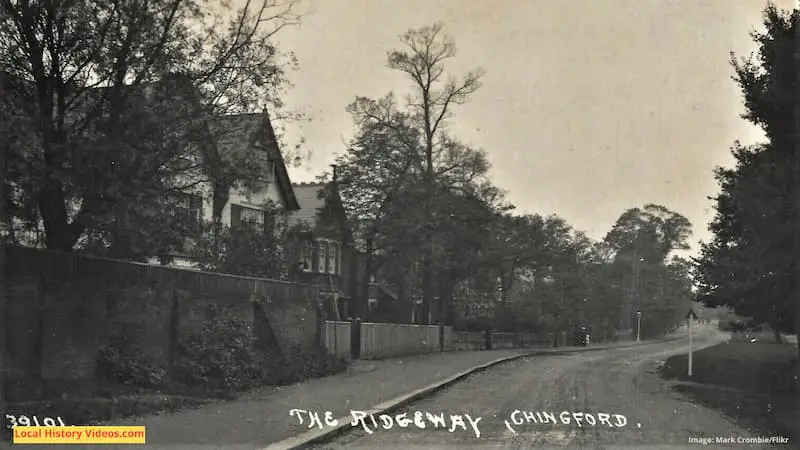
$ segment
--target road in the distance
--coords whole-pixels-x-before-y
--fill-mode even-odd
[[[424,430],[412,424],[402,429],[395,423],[388,431],[379,426],[371,436],[358,427],[333,441],[318,445],[316,449],[393,448],[439,449],[472,448],[547,448],[552,446],[571,448],[695,448],[740,448],[757,449],[765,446],[752,444],[706,445],[690,442],[690,437],[747,437],[752,435],[736,426],[717,412],[692,404],[674,392],[655,372],[658,363],[675,354],[687,352],[686,340],[590,352],[528,358],[504,364],[473,376],[433,396],[415,403],[394,415],[405,413],[412,421],[416,411],[423,412]],[[514,410],[553,413],[558,424],[528,423],[517,425],[509,420],[510,429],[504,424]],[[441,428],[435,429],[424,413],[444,413],[447,429],[452,426],[450,415],[463,415],[466,430],[459,427],[452,432]],[[597,424],[591,427],[589,417],[583,418],[583,426],[577,427],[573,418],[570,425],[561,424],[559,416],[562,411],[589,413]],[[695,338],[696,348],[721,342],[719,333],[707,330]],[[479,439],[467,418],[467,413],[474,421],[478,416]],[[624,415],[628,423],[621,427],[614,426],[622,422],[612,414]],[[373,422],[367,418],[366,423],[373,430]],[[599,413],[613,415],[609,419]],[[517,414],[518,422],[525,417]],[[600,425],[598,418],[607,419]]]

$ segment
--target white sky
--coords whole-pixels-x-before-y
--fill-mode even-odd
[[[304,150],[314,152],[301,168],[290,170],[294,182],[310,181],[327,169],[354,129],[345,107],[357,95],[378,97],[392,90],[402,93],[409,85],[385,66],[385,51],[397,46],[401,32],[442,20],[459,49],[449,69],[457,75],[478,66],[486,71],[483,86],[470,103],[457,109],[452,129],[459,139],[487,150],[493,165],[492,178],[521,212],[556,213],[594,238],[602,238],[625,209],[650,203],[659,203],[688,217],[694,225],[696,239],[708,239],[707,223],[713,216],[712,202],[706,199],[718,190],[711,174],[714,166],[730,164],[729,149],[735,139],[753,143],[761,135],[739,118],[742,109],[739,90],[730,77],[729,51],[744,55],[754,50],[748,32],[759,25],[765,2],[754,0],[447,0],[303,0],[299,9],[307,14],[301,26],[282,31],[278,39],[281,50],[295,52],[301,68],[290,75],[295,87],[284,97],[288,107],[306,112],[314,120],[305,124],[286,124],[290,143],[305,137]],[[794,2],[783,0],[775,4],[788,9]]]

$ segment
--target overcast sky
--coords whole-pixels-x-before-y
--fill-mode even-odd
[[[708,240],[707,223],[713,216],[713,203],[706,198],[718,191],[711,172],[716,165],[730,165],[729,148],[735,139],[753,143],[761,135],[738,117],[742,111],[740,92],[731,78],[729,51],[744,55],[754,50],[748,32],[761,24],[761,13],[767,3],[759,0],[401,0],[303,0],[300,10],[307,14],[300,27],[283,30],[278,39],[282,51],[294,51],[301,67],[290,76],[295,86],[284,98],[289,108],[303,110],[314,119],[307,124],[288,124],[287,137],[291,143],[305,137],[304,149],[313,151],[312,158],[290,173],[294,182],[309,181],[327,169],[354,129],[345,107],[357,95],[378,97],[390,91],[403,92],[409,84],[386,67],[386,51],[397,46],[399,33],[440,20],[457,43],[458,53],[448,68],[455,75],[479,66],[486,71],[482,86],[470,103],[458,108],[452,129],[458,138],[487,151],[493,165],[490,176],[522,213],[558,214],[594,238],[602,238],[625,209],[650,203],[659,203],[688,217],[694,225],[695,239]],[[780,0],[777,6],[791,8],[792,0]]]

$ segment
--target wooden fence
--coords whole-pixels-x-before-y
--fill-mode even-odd
[[[567,345],[568,333],[528,333],[472,332],[454,331],[450,326],[377,323],[362,323],[358,320],[350,322],[325,321],[322,342],[330,354],[343,359],[373,359],[447,351],[462,351],[496,349],[511,349],[559,347]]]
[[[413,354],[422,354],[442,351],[440,339],[440,326],[397,324],[373,323],[361,323],[360,357],[364,359],[374,359]]]
[[[324,325],[324,344],[330,354],[341,359],[351,359],[351,326],[350,322],[334,321],[326,321]]]
[[[455,331],[452,343],[452,349],[457,350],[468,351],[472,350],[499,349],[530,348],[544,348],[556,346],[556,336],[552,333],[515,333],[493,332],[488,334],[485,332],[467,332]],[[559,333],[557,346],[562,346],[567,345],[567,333]]]
[[[323,336],[325,346],[330,354],[343,359],[374,359],[416,354],[432,353],[452,349],[451,343],[453,335],[452,327],[433,325],[417,325],[382,323],[362,323],[358,321],[348,322],[326,321],[324,325]]]
[[[453,344],[452,346],[454,350],[466,351],[477,350],[483,350],[487,348],[487,341],[485,332],[468,332],[460,331],[454,333]]]

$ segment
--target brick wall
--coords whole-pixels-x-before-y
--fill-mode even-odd
[[[177,335],[219,317],[235,317],[253,324],[254,334],[262,327],[261,334],[274,336],[271,345],[277,345],[288,356],[298,347],[314,346],[320,342],[319,330],[321,322],[317,307],[317,291],[314,286],[156,266],[30,249],[3,247],[5,262],[2,297],[5,314],[0,329],[5,341],[2,373],[6,381],[21,380],[71,380],[90,379],[94,376],[96,352],[115,334],[121,333],[135,338],[142,348],[160,364],[168,365]]]

